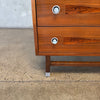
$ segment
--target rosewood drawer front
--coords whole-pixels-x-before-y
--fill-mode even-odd
[[[38,27],[38,38],[39,54],[42,55],[67,55],[72,56],[70,55],[74,56],[76,55],[79,56],[77,55],[84,56],[100,56],[100,28],[98,27]],[[54,39],[55,39],[53,43],[52,40]]]
[[[100,26],[100,0],[37,0],[36,5],[37,3],[37,22],[38,26]],[[54,14],[52,10],[55,5],[58,5],[60,9],[59,8],[59,13],[55,14]]]

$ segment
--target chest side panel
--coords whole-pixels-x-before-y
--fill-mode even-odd
[[[32,11],[33,23],[34,36],[35,48],[35,52],[37,56],[38,52],[38,36],[37,23],[37,9],[36,0],[31,0],[31,5],[32,3],[31,7],[32,5]]]

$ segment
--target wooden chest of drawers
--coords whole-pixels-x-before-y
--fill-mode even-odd
[[[72,62],[50,61],[50,56],[63,56],[61,55],[68,56],[100,56],[100,0],[32,0],[32,11],[34,31],[35,47],[36,51],[36,55],[42,55],[46,56],[46,72],[49,72],[45,74],[48,75],[46,76],[50,75],[50,66],[100,66],[100,62]]]

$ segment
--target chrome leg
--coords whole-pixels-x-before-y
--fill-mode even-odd
[[[48,77],[50,77],[50,72],[46,72],[45,76]]]

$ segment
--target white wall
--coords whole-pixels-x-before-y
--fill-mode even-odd
[[[6,28],[4,27],[11,28],[32,28],[32,20],[31,5],[31,0],[0,0],[0,27]]]

